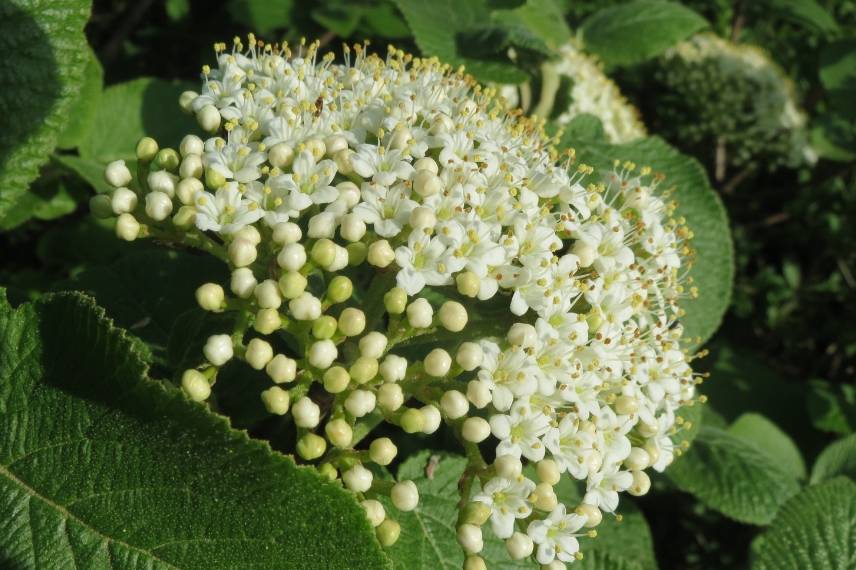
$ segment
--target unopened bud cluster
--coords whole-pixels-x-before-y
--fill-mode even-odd
[[[220,369],[235,359],[268,375],[271,384],[259,396],[271,415],[290,414],[297,429],[296,454],[356,494],[384,546],[396,542],[401,528],[377,497],[386,496],[398,512],[418,508],[419,492],[411,481],[379,481],[367,464],[390,465],[398,451],[389,438],[359,441],[383,420],[411,434],[431,434],[445,422],[464,443],[476,483],[464,498],[456,534],[472,568],[481,566],[482,526],[489,521],[493,534],[507,541],[510,557],[558,567],[580,556],[576,538],[617,508],[621,491],[644,495],[650,484],[645,468],[664,469],[675,455],[676,409],[693,401],[696,380],[680,342],[679,299],[695,293],[684,285],[690,233],[657,188],[658,178],[632,164],[617,164],[612,172],[592,178],[590,168],[556,156],[537,123],[510,114],[493,92],[432,59],[417,59],[391,48],[386,59],[346,47],[343,65],[318,55],[315,47],[267,46],[251,36],[248,44],[216,45],[218,68],[205,68],[202,93],[183,93],[181,103],[211,137],[186,136],[177,151],[146,138],[139,143],[136,178],[121,161],[107,166],[106,179],[116,190],[92,199],[95,214],[117,216],[116,233],[125,240],[148,236],[209,251],[227,262],[232,274],[226,283],[200,283],[195,297],[203,310],[236,316],[234,328],[206,339],[198,367],[185,371],[180,385],[191,400],[208,400]],[[579,505],[560,504],[553,489],[563,476],[583,481],[588,489]],[[537,465],[537,482],[523,475],[524,461]],[[497,458],[488,466],[480,451]]]

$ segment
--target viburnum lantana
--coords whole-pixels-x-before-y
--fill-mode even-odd
[[[199,305],[210,312],[235,312],[235,329],[208,338],[198,367],[185,371],[180,385],[191,400],[207,400],[221,367],[234,358],[268,374],[272,385],[259,395],[270,414],[290,413],[297,428],[297,454],[358,495],[383,545],[395,543],[401,529],[375,497],[387,494],[398,511],[417,509],[418,491],[414,483],[377,481],[365,463],[390,464],[398,453],[395,444],[384,436],[357,450],[353,447],[382,420],[411,433],[433,433],[444,421],[460,440],[468,457],[457,529],[469,568],[483,568],[481,526],[488,521],[514,559],[529,557],[552,569],[581,557],[577,540],[618,508],[620,491],[643,495],[651,485],[645,469],[663,470],[673,459],[677,408],[693,402],[696,379],[681,344],[679,299],[696,293],[685,284],[691,234],[658,187],[660,177],[626,162],[601,175],[552,149],[539,124],[510,109],[490,90],[433,59],[417,59],[391,47],[386,58],[368,54],[363,46],[346,47],[341,65],[331,53],[321,58],[314,44],[297,48],[265,44],[250,36],[249,43],[217,44],[217,69],[203,68],[202,94],[185,92],[179,101],[212,136],[204,140],[189,134],[175,152],[146,137],[139,143],[136,181],[122,161],[107,166],[106,179],[116,190],[92,199],[95,214],[118,217],[115,231],[125,241],[147,236],[203,249],[221,257],[232,271],[228,284],[203,283],[196,292]],[[563,476],[582,481],[588,488],[580,504],[559,504],[553,488]],[[524,461],[536,465],[533,479],[523,473]]]

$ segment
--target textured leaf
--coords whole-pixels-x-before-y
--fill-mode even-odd
[[[608,65],[629,65],[641,62],[661,54],[667,49],[695,33],[708,27],[708,22],[701,16],[689,8],[678,3],[659,0],[634,0],[603,9],[595,13],[584,21],[580,29],[586,49],[598,55]]]
[[[831,444],[823,450],[816,460],[812,470],[810,481],[813,484],[821,483],[838,476],[845,476],[856,481],[856,434],[852,434]]]
[[[54,160],[61,165],[87,183],[98,193],[103,193],[111,191],[112,187],[108,185],[104,178],[105,163],[91,159],[87,159],[72,155],[55,155]],[[127,160],[126,163],[133,172],[136,161]]]
[[[675,461],[665,474],[682,490],[691,493],[706,505],[737,521],[762,525],[771,521],[782,504],[799,491],[799,484],[793,474],[784,466],[772,459],[758,447],[720,429],[702,426],[691,449]]]
[[[842,478],[808,488],[788,502],[776,517],[758,548],[758,555],[752,566],[752,570],[849,570],[856,567],[856,483]]]
[[[752,413],[747,413],[740,416],[727,430],[731,434],[748,442],[753,443],[798,479],[806,478],[806,467],[799,449],[791,438],[772,422],[760,414]]]
[[[784,18],[819,32],[826,33],[834,33],[839,29],[837,23],[827,10],[814,0],[766,0],[769,7]]]
[[[84,72],[83,81],[76,98],[68,113],[68,120],[59,138],[57,146],[62,149],[69,149],[76,148],[87,136],[90,130],[99,105],[103,86],[103,69],[94,52],[89,47],[87,61]]]
[[[522,5],[512,10],[495,11],[492,15],[493,20],[510,24],[521,24],[553,48],[558,47],[570,40],[571,34],[560,8],[554,0],[529,0]]]
[[[313,470],[297,467],[290,458],[272,452],[267,445],[231,429],[226,421],[184,398],[177,389],[147,379],[145,366],[125,332],[115,328],[91,300],[78,294],[61,294],[14,310],[0,300],[0,507],[5,515],[0,526],[0,565],[9,568],[276,568],[291,567],[382,568],[388,565],[360,508],[347,492],[323,481]]]

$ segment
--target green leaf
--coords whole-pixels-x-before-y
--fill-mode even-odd
[[[87,183],[98,193],[103,193],[112,191],[112,187],[105,181],[104,176],[105,163],[97,160],[87,159],[72,155],[54,155],[53,159],[58,163]],[[135,168],[136,160],[126,160],[128,167],[133,171]]]
[[[62,149],[72,149],[77,147],[87,136],[91,128],[100,100],[103,87],[103,69],[94,52],[89,48],[87,61],[84,72],[83,82],[79,90],[77,97],[68,113],[68,120],[59,138],[57,146]]]
[[[135,160],[136,143],[144,136],[150,136],[156,139],[162,148],[169,146],[176,148],[183,136],[189,133],[197,133],[199,129],[192,117],[183,113],[178,104],[178,97],[184,90],[198,88],[195,84],[163,81],[159,79],[143,78],[107,87],[103,93],[88,136],[78,145],[81,158],[104,163],[118,159]]]
[[[821,483],[838,476],[845,476],[856,481],[856,433],[836,441],[826,447],[817,458],[813,467],[810,480],[811,484]]]
[[[227,7],[228,12],[236,21],[259,34],[268,34],[276,30],[288,27],[291,22],[291,11],[294,6],[293,0],[229,0]]]
[[[505,10],[495,11],[492,15],[492,20],[508,24],[516,24],[523,25],[553,48],[557,48],[571,39],[571,33],[560,8],[554,0],[529,0],[522,5],[512,10]]]
[[[743,440],[754,444],[768,455],[777,463],[786,468],[795,478],[802,479],[806,477],[806,467],[799,449],[791,438],[772,422],[760,414],[752,413],[744,413],[726,430],[731,434]]]
[[[63,181],[51,178],[50,180],[38,179],[7,213],[0,223],[0,230],[9,230],[33,218],[44,220],[50,220],[64,216],[74,211],[83,197],[81,192],[71,188]]]
[[[770,522],[782,504],[799,491],[799,485],[795,476],[784,466],[772,459],[757,446],[721,429],[702,426],[691,449],[675,461],[665,474],[682,490],[691,493],[703,503],[729,517],[741,522],[762,525]]]
[[[701,16],[689,8],[678,3],[658,0],[633,0],[603,9],[593,14],[582,23],[580,30],[586,50],[596,54],[608,65],[632,65],[657,56],[673,45],[708,27],[708,22]]]
[[[581,140],[605,143],[607,139],[601,120],[595,115],[588,113],[582,113],[577,115],[565,126],[559,145],[563,147],[569,147],[573,146],[573,141]]]
[[[847,38],[827,45],[820,53],[819,74],[821,82],[827,91],[832,107],[843,116],[849,119],[856,119],[856,38]]]
[[[91,6],[88,0],[12,0],[0,3],[0,48],[5,57],[0,72],[0,111],[4,117],[0,145],[0,225],[11,226],[3,221],[39,174],[40,167],[48,160],[68,119],[68,115],[83,80],[88,54],[83,28],[89,16]]]
[[[410,38],[411,34],[407,25],[402,18],[396,11],[393,5],[385,3],[375,6],[366,8],[363,15],[363,22],[365,26],[365,30],[370,36],[374,36],[393,39],[399,39]]]
[[[784,18],[819,32],[829,34],[837,32],[839,28],[835,20],[825,8],[813,0],[767,0],[767,4],[771,10]]]
[[[691,244],[697,252],[694,265],[689,274],[700,292],[698,298],[685,300],[682,305],[687,314],[681,320],[685,328],[684,338],[691,339],[699,338],[702,344],[716,331],[730,302],[734,270],[734,254],[727,215],[719,197],[711,188],[704,168],[694,159],[679,152],[657,136],[621,145],[612,145],[602,142],[583,140],[571,141],[581,161],[604,171],[612,170],[614,159],[631,161],[641,166],[650,166],[653,170],[665,174],[666,178],[660,189],[673,189],[671,196],[678,202],[677,214],[686,218],[688,226],[695,234]]]
[[[827,381],[819,379],[811,379],[808,384],[807,408],[812,423],[818,430],[837,433],[842,435],[852,433],[856,427],[856,389],[846,384],[832,384]]]
[[[758,550],[758,556],[752,566],[752,570],[848,570],[856,567],[856,483],[845,479],[837,479],[820,485],[810,487],[789,501],[781,510],[764,536]]]
[[[834,113],[824,113],[814,119],[811,134],[811,147],[817,152],[819,156],[830,160],[846,162],[856,159],[856,121],[847,119]]]
[[[360,22],[362,15],[362,7],[353,3],[327,2],[312,10],[311,15],[314,20],[324,27],[341,37],[347,37],[354,33]]]
[[[0,504],[6,516],[0,532],[0,550],[5,567],[97,568],[248,568],[317,567],[321,560],[327,568],[383,568],[389,566],[363,513],[350,494],[323,479],[313,470],[296,466],[290,458],[272,452],[268,445],[230,428],[227,421],[207,411],[204,405],[189,402],[177,389],[148,379],[146,367],[126,333],[114,327],[92,300],[78,294],[61,294],[13,310],[0,299]]]
[[[549,56],[553,52],[544,41],[522,25],[490,24],[480,27],[463,31],[457,37],[462,55],[479,59],[490,59],[505,54],[511,48],[516,49],[519,55],[525,54],[530,55]]]

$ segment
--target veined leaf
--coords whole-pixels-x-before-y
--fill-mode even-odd
[[[810,480],[812,484],[820,483],[838,476],[846,476],[856,482],[856,433],[838,440],[825,448],[817,458],[813,467]]]

